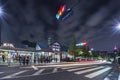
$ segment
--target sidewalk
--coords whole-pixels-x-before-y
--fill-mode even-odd
[[[60,65],[65,64],[74,64],[78,62],[62,62],[54,63],[56,62],[52,63],[41,63],[37,64],[39,63],[34,64],[34,63],[27,65],[26,64],[25,66],[29,66],[33,65],[37,66],[40,65],[38,66],[49,65],[58,65],[62,64]],[[0,67],[7,66],[13,67],[24,66],[24,65],[22,65],[21,63],[21,66],[19,62],[16,62],[8,64],[8,62],[0,62]]]
[[[113,68],[111,72],[107,75],[108,76],[103,79],[106,80],[120,80],[119,78],[120,72],[120,66],[119,68],[120,65],[118,64],[113,64]]]
[[[28,65],[24,65],[22,64],[21,66],[19,62],[10,63],[9,66],[7,62],[6,63],[2,62],[0,62],[0,67],[3,66],[15,67],[28,66],[34,65],[37,66],[41,66],[54,65],[58,65],[71,64],[80,64],[78,63],[82,64],[87,63],[91,63],[93,62],[58,62],[56,63],[57,62],[47,63],[41,63],[37,64],[39,63],[34,64],[34,63]],[[99,62],[95,62],[93,63],[98,63]],[[99,63],[101,63],[100,61]]]
[[[37,64],[39,63],[34,64],[34,63],[28,65],[24,65],[22,64],[21,66],[19,62],[10,63],[10,65],[8,65],[7,61],[6,63],[0,62],[0,68],[2,66],[4,66],[8,67],[6,66],[13,67],[21,67],[34,66],[32,65],[37,66],[42,66],[40,67],[44,66],[48,66],[57,65],[55,66],[60,65],[64,65],[68,64],[72,65],[72,64],[76,65],[81,64],[82,65],[86,63],[89,64],[97,63],[95,64],[103,63],[101,62],[59,62],[55,63],[57,62],[47,63],[41,63]]]

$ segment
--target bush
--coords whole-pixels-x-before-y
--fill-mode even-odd
[[[100,56],[99,55],[98,60],[102,60],[102,57]]]

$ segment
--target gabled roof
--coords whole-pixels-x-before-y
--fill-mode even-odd
[[[36,46],[37,45],[39,45],[41,49],[45,48],[49,48],[48,44],[41,42],[37,42]]]
[[[54,42],[50,44],[50,46],[57,45],[55,46],[60,46],[62,45],[58,42]]]

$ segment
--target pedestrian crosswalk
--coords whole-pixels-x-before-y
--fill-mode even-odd
[[[78,67],[74,66],[70,67],[63,67],[62,69],[75,74],[76,75],[81,75],[87,78],[91,79],[104,74],[105,73],[111,71],[112,67],[108,66],[101,66],[91,65],[93,66],[88,66]]]
[[[53,71],[53,73],[57,72],[57,68],[54,68]]]
[[[81,71],[78,71],[74,73],[76,74],[82,74],[88,72],[99,69],[103,68],[103,66],[99,67],[94,68]]]
[[[59,72],[63,70],[59,68],[49,68],[51,69],[45,68],[39,68],[41,69],[29,70],[23,70],[15,72],[10,73],[0,72],[1,76],[0,74],[0,79],[7,79],[11,78],[15,78],[19,77],[17,78],[27,76],[34,76],[39,75],[43,74],[41,75],[45,74],[49,74]],[[2,77],[2,75],[3,75],[3,76]]]
[[[90,66],[75,66],[61,67],[46,68],[38,68],[37,66],[37,68],[33,66],[34,69],[22,69],[18,71],[19,70],[12,72],[6,72],[8,73],[4,72],[0,72],[0,80],[2,79],[17,78],[29,76],[35,76],[39,75],[50,74],[60,72],[62,71],[63,73],[64,71],[71,74],[74,73],[74,75],[78,76],[82,76],[82,77],[86,78],[86,80],[92,79],[93,80],[97,80],[92,78],[98,78],[98,76],[103,75],[104,77],[110,73],[111,69],[112,71],[112,66],[102,65],[97,66],[99,65],[92,65]],[[80,80],[82,79],[77,79]],[[100,80],[102,80],[101,78]],[[105,73],[105,76],[104,75]]]
[[[23,73],[27,71],[28,70],[22,70],[24,71],[20,71],[16,73],[12,74],[6,76],[1,78],[2,79],[11,78],[18,75]]]
[[[111,67],[106,67],[108,68],[105,68],[101,70],[95,72],[91,74],[85,75],[85,77],[92,78],[93,78],[107,71],[111,69]]]
[[[41,69],[39,70],[32,75],[38,75],[42,73],[45,69]]]
[[[0,74],[1,74],[5,72],[0,72]]]

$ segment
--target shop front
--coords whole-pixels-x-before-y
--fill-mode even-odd
[[[25,58],[25,61],[28,57],[29,59],[29,64],[33,63],[34,61],[34,53],[36,52],[29,50],[21,49],[13,48],[11,49],[5,48],[3,49],[4,48],[0,49],[0,63],[2,63],[8,65],[17,64],[21,64],[19,63],[24,61],[22,59]],[[21,57],[21,61],[20,60]]]

